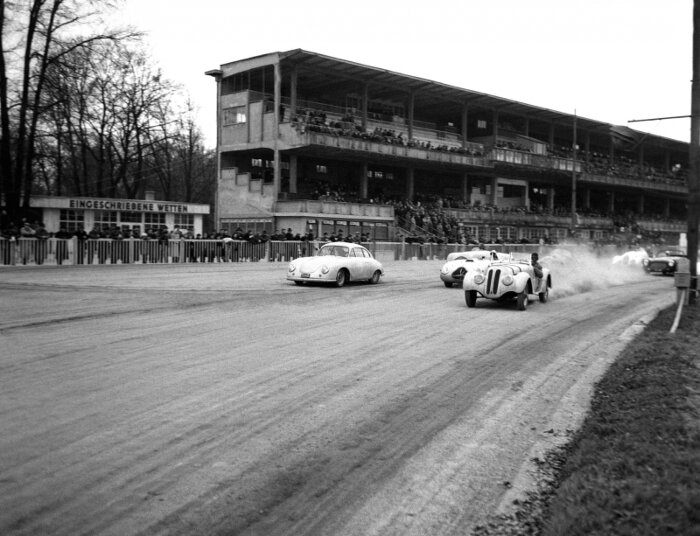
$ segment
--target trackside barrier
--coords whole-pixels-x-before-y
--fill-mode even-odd
[[[675,333],[681,317],[683,306],[689,304],[689,292],[691,279],[689,259],[678,259],[677,269],[674,275],[674,282],[676,289],[676,293],[677,309],[673,324],[670,330],[670,333]]]
[[[112,264],[190,263],[239,262],[287,262],[298,257],[315,255],[323,241],[269,241],[257,244],[233,239],[214,240],[172,239],[168,240],[114,239],[76,239],[0,238],[0,265],[81,264]],[[475,245],[421,243],[399,242],[369,242],[364,244],[380,262],[411,260],[444,260],[449,253],[474,249]],[[567,246],[544,246],[533,244],[484,244],[485,248],[503,252],[524,253],[539,252],[541,256],[553,249]]]

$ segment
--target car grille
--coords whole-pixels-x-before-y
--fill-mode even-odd
[[[489,269],[487,275],[486,294],[498,294],[498,286],[501,274],[501,269]]]
[[[662,271],[671,270],[674,268],[671,266],[669,266],[667,261],[650,261],[647,267],[649,271]]]

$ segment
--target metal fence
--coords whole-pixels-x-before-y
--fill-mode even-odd
[[[315,255],[323,242],[315,241],[269,241],[257,244],[233,240],[191,240],[185,239],[164,241],[131,239],[120,240],[104,239],[60,239],[54,238],[42,239],[30,238],[10,239],[0,238],[0,265],[49,265],[112,264],[186,263],[257,262],[287,262],[298,257]],[[379,261],[403,260],[444,260],[450,252],[473,249],[474,245],[394,242],[372,242],[364,244]],[[534,244],[488,244],[486,248],[509,252],[531,252],[552,249]]]

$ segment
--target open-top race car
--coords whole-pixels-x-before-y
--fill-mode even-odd
[[[683,251],[677,250],[666,250],[650,258],[643,259],[642,266],[647,273],[658,273],[664,275],[673,275],[678,269],[679,260],[687,258],[687,256]]]
[[[451,287],[456,283],[461,284],[467,271],[475,269],[477,266],[484,265],[497,260],[508,260],[511,255],[477,248],[469,251],[454,252],[449,254],[445,263],[441,268],[440,277],[446,287]]]
[[[332,283],[339,287],[344,286],[346,282],[355,281],[366,281],[372,284],[378,283],[384,271],[381,263],[374,258],[369,250],[359,244],[344,242],[331,242],[322,246],[316,256],[298,258],[290,262],[286,278],[298,285],[314,282],[319,283]]]
[[[542,277],[537,277],[535,268],[529,259],[521,260],[499,261],[493,262],[482,268],[471,271],[466,274],[463,281],[463,287],[467,307],[475,307],[477,298],[481,297],[503,302],[515,301],[519,310],[526,310],[530,295],[537,295],[542,303],[547,302],[552,282],[551,274],[549,268],[542,268]]]

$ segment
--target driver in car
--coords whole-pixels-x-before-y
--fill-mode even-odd
[[[543,275],[542,267],[539,262],[539,257],[538,253],[531,253],[531,266],[533,267],[535,278],[542,279]]]

